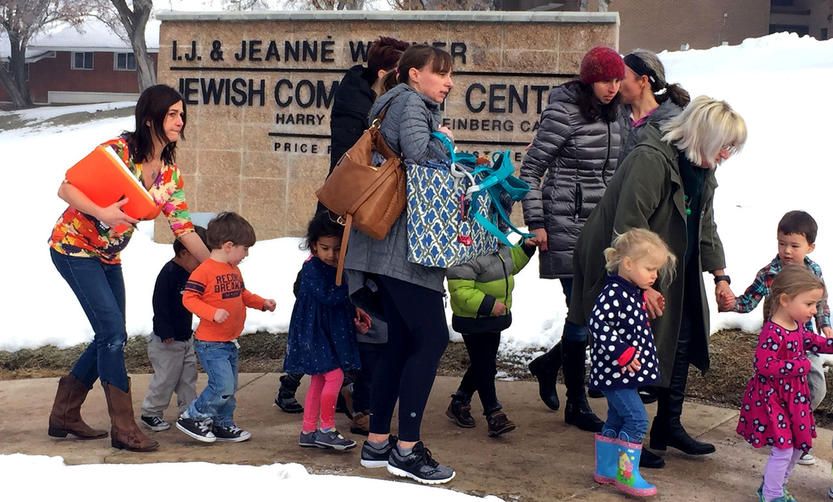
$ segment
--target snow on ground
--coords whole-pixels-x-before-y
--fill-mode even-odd
[[[480,500],[499,501],[496,497],[475,497],[445,489],[428,487],[411,483],[397,483],[360,477],[310,474],[300,464],[277,464],[257,466],[214,464],[202,462],[181,463],[65,465],[61,457],[14,455],[0,455],[0,470],[3,474],[4,500],[53,500],[94,502],[116,499],[120,502],[143,502],[159,496],[149,496],[148,490],[123,488],[137,485],[137,480],[152,480],[153,494],[165,494],[162,500],[245,500],[249,502],[270,502],[276,500],[332,500],[336,494],[361,494],[361,500],[365,502],[399,500],[404,501],[429,500],[460,502]]]
[[[833,274],[833,240],[826,222],[831,221],[827,197],[829,189],[829,117],[833,116],[833,103],[821,91],[833,78],[833,41],[820,42],[792,35],[778,34],[733,45],[704,50],[661,54],[670,82],[681,82],[693,95],[706,94],[726,100],[745,117],[750,131],[746,149],[719,168],[715,212],[736,294],[740,294],[776,252],[775,230],[782,213],[792,209],[805,209],[815,216],[821,227],[813,258]],[[5,205],[17,208],[19,221],[14,224],[17,245],[4,247],[10,282],[16,285],[0,342],[2,351],[53,344],[63,347],[90,340],[92,333],[79,305],[50,262],[46,239],[64,205],[55,195],[65,170],[95,145],[133,126],[132,117],[98,120],[74,126],[0,131],[0,149],[5,160],[26,165],[27,190],[7,191]],[[299,239],[287,238],[258,242],[241,266],[250,290],[278,300],[276,313],[249,312],[246,333],[258,330],[286,331],[292,307],[291,286],[306,253],[298,249]],[[551,346],[560,336],[566,309],[558,281],[538,279],[536,257],[517,279],[513,311],[514,325],[504,334],[503,352]],[[128,335],[147,335],[151,329],[151,294],[156,273],[172,253],[170,246],[151,242],[149,225],[144,223],[123,255],[128,297]],[[760,308],[750,315],[718,314],[712,304],[712,330],[735,327],[755,331],[761,324]],[[108,109],[99,105],[76,107],[42,108],[15,113],[29,121],[74,111]]]

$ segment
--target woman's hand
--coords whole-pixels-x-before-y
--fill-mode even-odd
[[[140,221],[135,219],[124,213],[121,209],[128,201],[129,199],[125,198],[106,207],[102,208],[94,215],[98,220],[112,228],[122,225],[134,225]]]
[[[438,128],[438,132],[439,132],[445,135],[454,142],[454,136],[452,130],[446,126],[442,126]]]
[[[665,300],[662,294],[652,288],[645,289],[644,298],[647,310],[650,319],[655,319],[663,315],[665,306]]]
[[[726,281],[719,281],[715,287],[715,297],[719,312],[725,312],[733,310],[736,302],[736,298],[729,285]]]
[[[532,230],[533,237],[527,240],[531,243],[537,246],[539,250],[543,252],[548,250],[548,238],[547,233],[545,228],[540,228]]]

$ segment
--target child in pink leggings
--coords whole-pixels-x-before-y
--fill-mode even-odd
[[[335,280],[341,242],[342,227],[329,218],[329,213],[325,211],[315,216],[309,225],[305,244],[313,255],[304,263],[295,286],[296,299],[290,323],[284,372],[310,374],[311,378],[304,406],[303,425],[299,440],[300,447],[328,448],[342,451],[354,448],[357,442],[342,436],[336,429],[334,418],[337,399],[346,371],[359,369],[360,361],[355,334],[357,330],[366,332],[370,322],[368,315],[350,303],[346,283],[336,287]]]

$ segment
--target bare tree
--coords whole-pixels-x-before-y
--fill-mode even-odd
[[[140,92],[156,83],[156,71],[155,64],[148,51],[145,36],[145,29],[153,8],[153,0],[133,0],[129,2],[125,0],[97,0],[97,9],[89,13],[104,22],[131,45],[135,57],[137,72],[137,80]]]
[[[388,0],[389,5],[396,10],[433,10],[474,11],[493,10],[495,6],[494,0]]]
[[[291,8],[315,10],[363,10],[365,7],[365,0],[287,0],[286,5]]]
[[[49,24],[63,21],[78,24],[89,6],[85,0],[0,0],[0,32],[5,32],[9,40],[10,48],[10,57],[7,64],[0,63],[0,82],[8,93],[15,107],[31,106],[32,102],[26,79],[26,65],[25,56],[27,47],[33,36]]]

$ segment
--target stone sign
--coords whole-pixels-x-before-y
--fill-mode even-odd
[[[335,90],[348,67],[365,62],[369,43],[380,36],[391,36],[410,42],[435,44],[453,56],[455,85],[444,106],[444,124],[454,131],[458,149],[482,154],[509,149],[517,169],[535,132],[550,89],[576,76],[582,55],[595,45],[618,46],[618,13],[379,12],[341,11],[333,12],[194,13],[162,12],[157,79],[179,90],[187,103],[186,139],[177,147],[178,163],[186,177],[186,191],[193,210],[206,212],[237,211],[254,224],[259,239],[303,235],[316,204],[314,193],[327,175],[330,157],[330,111]]]

